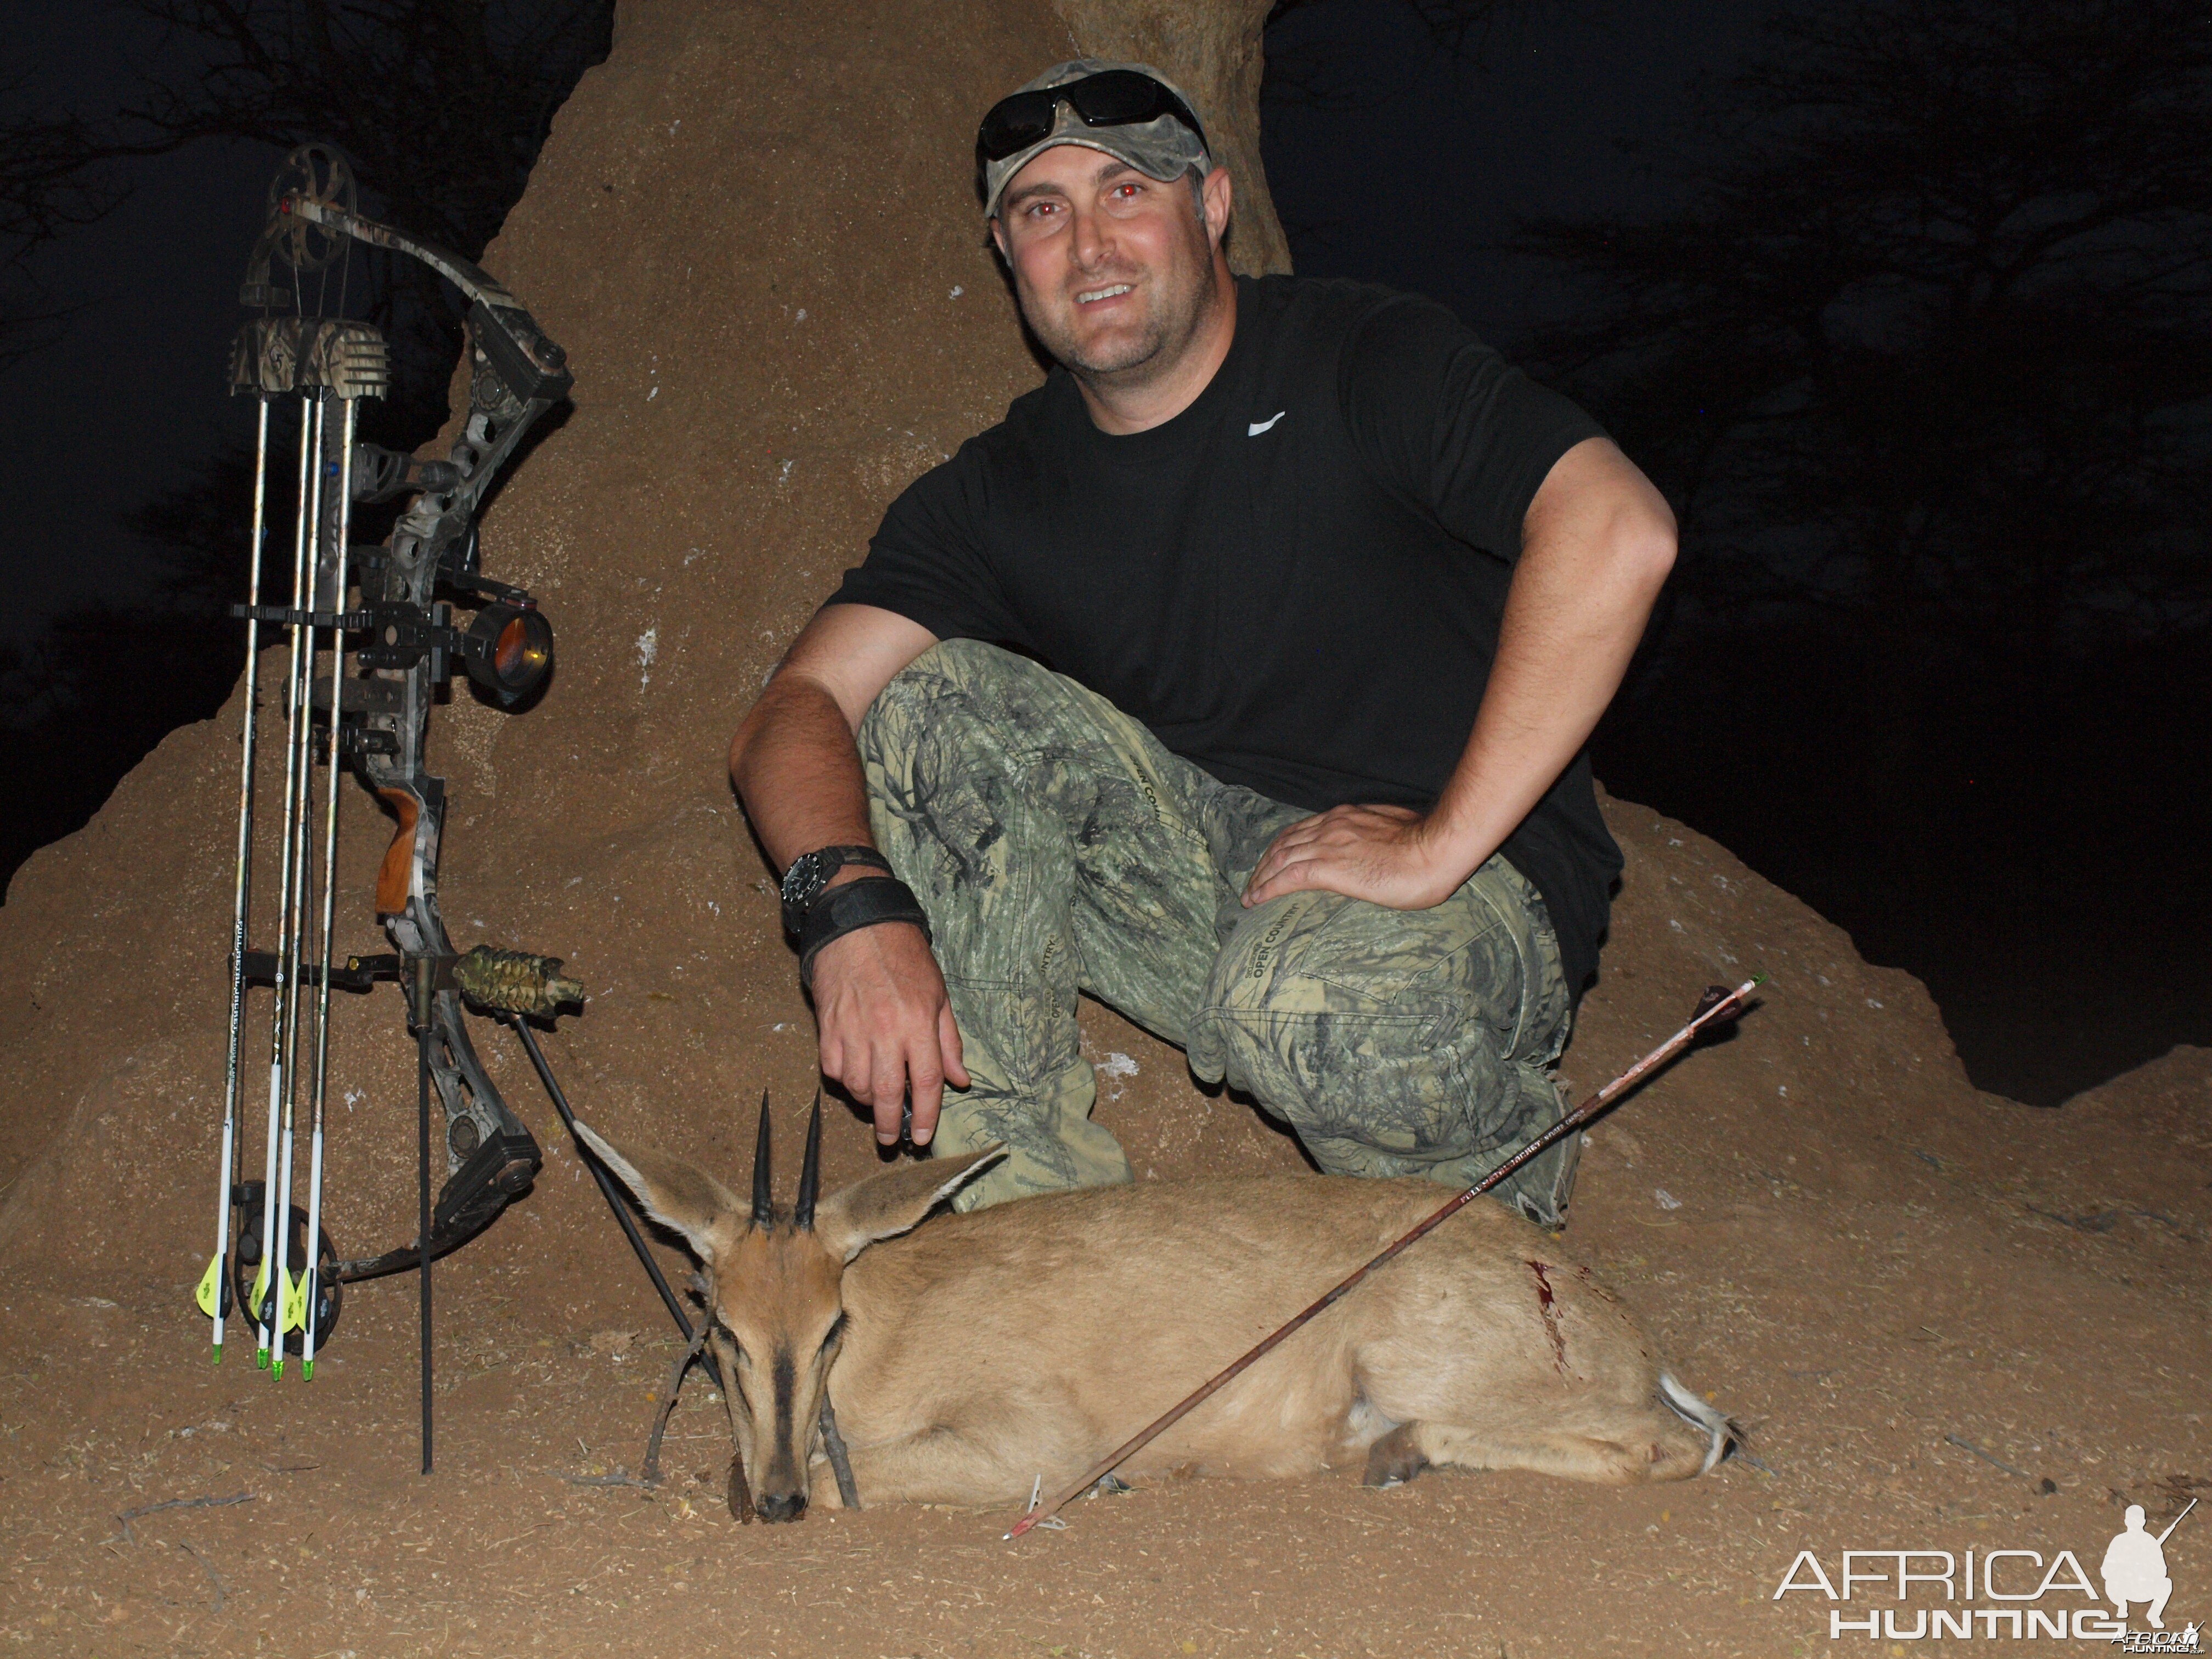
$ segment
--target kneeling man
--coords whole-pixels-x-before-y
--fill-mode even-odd
[[[1620,857],[1599,815],[1583,745],[1617,687],[1674,555],[1674,520],[1662,496],[1581,410],[1513,370],[1436,304],[1351,283],[1231,276],[1223,250],[1232,191],[1186,100],[1149,69],[1086,61],[1060,65],[991,109],[978,137],[986,216],[1031,331],[1059,367],[890,507],[867,556],[797,639],[732,742],[732,777],[772,859],[817,1007],[822,1070],[873,1109],[877,1137],[961,1151],[1001,1141],[1011,1156],[963,1194],[963,1206],[1131,1176],[1121,1146],[1091,1116],[1095,1079],[1079,1052],[1076,999],[1086,991],[1184,1050],[1197,1077],[1248,1091],[1330,1172],[1470,1184],[1561,1114],[1552,1073],[1596,954]],[[1575,1162],[1571,1141],[1528,1164],[1499,1194],[1547,1226],[1562,1223]]]

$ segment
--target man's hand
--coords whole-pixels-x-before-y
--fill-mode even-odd
[[[845,935],[823,946],[813,960],[812,986],[820,1030],[820,1069],[872,1110],[878,1142],[895,1146],[901,1136],[902,1108],[911,1092],[911,1137],[915,1146],[927,1146],[933,1136],[946,1080],[964,1090],[971,1081],[963,1065],[961,1040],[938,964],[921,929],[903,922],[883,922]]]
[[[1425,909],[1446,899],[1471,873],[1438,854],[1428,817],[1401,806],[1347,805],[1294,823],[1279,833],[1255,868],[1243,898],[1248,908],[1291,891],[1325,890],[1397,909]]]

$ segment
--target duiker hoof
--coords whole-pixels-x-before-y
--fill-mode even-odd
[[[1428,1460],[1414,1447],[1413,1424],[1404,1424],[1392,1431],[1371,1447],[1363,1484],[1370,1488],[1387,1489],[1403,1485],[1430,1467]]]

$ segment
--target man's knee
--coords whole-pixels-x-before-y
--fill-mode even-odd
[[[1232,1018],[1318,1011],[1329,1000],[1310,970],[1327,951],[1326,936],[1331,921],[1350,901],[1327,892],[1308,891],[1285,896],[1242,917],[1219,951],[1206,989],[1206,1008]]]
[[[1245,1089],[1309,1137],[1367,1139],[1410,1158],[1442,1153],[1465,1133],[1449,1120],[1487,1115],[1480,1097],[1492,1091],[1488,1075],[1509,1055],[1520,1019],[1521,985],[1511,962],[1488,962],[1496,943],[1471,915],[1396,912],[1330,893],[1306,891],[1273,901],[1242,920],[1218,955],[1196,1022],[1190,1056],[1199,1075]]]
[[[866,712],[855,736],[864,763],[878,762],[907,753],[921,736],[941,728],[944,720],[972,718],[978,707],[978,688],[1023,679],[1029,674],[1044,672],[1037,665],[1002,648],[974,640],[955,639],[939,641],[890,678]]]
[[[1547,962],[1524,918],[1512,915],[1493,894],[1478,890],[1479,877],[1437,907],[1404,912],[1320,890],[1290,894],[1244,915],[1223,946],[1209,983],[1206,1006],[1227,1020],[1249,1024],[1295,1020],[1322,1032],[1347,1022],[1374,1021],[1397,1031],[1407,1044],[1421,1048],[1461,1027],[1480,1026],[1501,1056],[1522,1057],[1547,1048],[1547,1032],[1536,1029],[1565,1015],[1565,998],[1547,995]]]
[[[1327,893],[1291,894],[1249,915],[1233,932],[1218,960],[1189,1045],[1194,1071],[1248,1092],[1293,1127],[1325,1170],[1370,1176],[1423,1175],[1468,1185],[1490,1165],[1557,1120],[1559,1103],[1545,1068],[1565,1042],[1567,1006],[1555,959],[1506,891],[1462,891],[1425,912],[1396,912]],[[1565,1153],[1547,1155],[1509,1197],[1547,1225],[1561,1220],[1573,1163]]]
[[[1005,865],[1014,852],[1006,841],[1030,815],[1040,687],[1034,681],[1047,671],[1012,653],[978,641],[952,639],[935,645],[889,681],[863,718],[856,734],[874,835],[899,875],[920,893],[987,878],[986,870]]]
[[[920,654],[886,684],[885,694],[893,694],[895,688],[930,690],[941,686],[962,687],[1019,676],[1026,671],[1042,672],[1035,662],[1002,647],[973,639],[954,638],[939,641]]]

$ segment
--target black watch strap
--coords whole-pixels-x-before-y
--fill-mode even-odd
[[[836,873],[848,865],[859,865],[890,872],[891,866],[880,851],[867,846],[831,846],[809,852],[794,860],[781,880],[780,893],[785,932],[795,935],[800,933],[806,912]]]
[[[927,918],[911,890],[903,883],[888,876],[860,878],[824,893],[807,912],[799,933],[801,981],[811,988],[812,962],[822,948],[846,934],[887,921],[908,922],[921,927],[926,941],[932,937]]]

